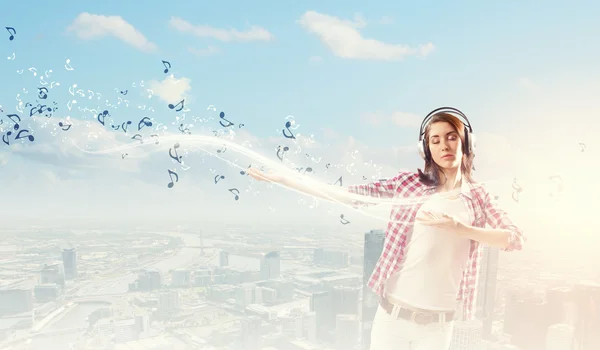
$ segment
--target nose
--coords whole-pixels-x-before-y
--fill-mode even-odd
[[[443,140],[442,143],[442,150],[445,151],[449,150],[449,142],[447,140]]]

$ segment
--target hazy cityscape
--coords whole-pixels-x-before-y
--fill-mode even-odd
[[[347,236],[312,230],[266,229],[251,233],[244,225],[225,225],[194,228],[179,226],[174,229],[77,229],[33,227],[29,229],[3,230],[0,251],[1,266],[0,313],[0,349],[216,349],[280,350],[297,349],[368,349],[371,323],[377,308],[376,297],[364,286],[383,247],[384,231],[372,230]],[[600,296],[600,283],[582,278],[591,276],[593,269],[571,264],[572,278],[560,271],[550,272],[538,266],[540,259],[523,264],[524,253],[503,254],[494,249],[484,248],[476,321],[456,321],[452,346],[453,350],[521,349],[525,350],[566,349],[598,349],[599,318],[592,304]]]

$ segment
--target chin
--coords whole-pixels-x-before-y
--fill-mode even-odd
[[[450,160],[446,160],[442,159],[438,164],[442,169],[447,170],[452,170],[456,169],[460,167],[460,162],[456,162],[454,159]]]

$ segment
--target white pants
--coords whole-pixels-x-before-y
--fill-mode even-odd
[[[438,322],[433,322],[426,325],[420,325],[411,321],[400,318],[395,318],[389,314],[379,305],[372,325],[370,350],[448,350],[451,342],[454,322],[450,320],[442,323]]]

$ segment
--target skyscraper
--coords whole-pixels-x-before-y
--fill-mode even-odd
[[[481,260],[481,265],[478,278],[479,280],[476,304],[476,317],[483,322],[483,330],[482,337],[488,340],[491,336],[493,318],[495,302],[499,254],[499,249],[486,246],[484,245]]]
[[[600,349],[600,332],[597,331],[600,329],[600,283],[592,281],[582,281],[575,285],[574,290],[574,296],[577,307],[576,327],[575,336],[578,344],[580,344],[580,350],[585,350]]]
[[[270,252],[265,254],[261,257],[260,268],[260,273],[261,279],[267,280],[270,279],[276,279],[280,277],[280,257],[279,252]]]
[[[556,324],[548,327],[546,341],[546,350],[566,350],[573,349],[574,328],[572,325],[562,324]]]
[[[481,320],[469,320],[465,321],[455,321],[450,350],[480,350],[482,343],[482,332],[483,324]]]
[[[362,333],[361,340],[362,349],[368,350],[370,345],[370,339],[372,324],[378,305],[378,301],[377,297],[370,289],[367,285],[369,279],[382,252],[385,239],[385,233],[381,230],[372,230],[364,235],[364,249],[363,280],[363,288],[361,320]]]
[[[78,274],[77,267],[77,257],[76,252],[74,248],[64,249],[62,252],[62,258],[64,267],[65,279],[70,280],[77,278]]]

